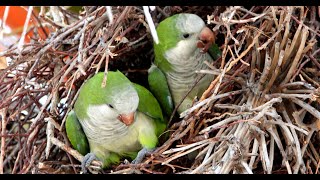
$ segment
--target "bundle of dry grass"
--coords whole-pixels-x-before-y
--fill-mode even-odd
[[[189,12],[201,15],[217,33],[217,42],[222,51],[222,57],[210,65],[211,70],[197,72],[212,74],[216,77],[202,97],[195,101],[194,106],[180,114],[181,119],[168,128],[169,139],[159,145],[155,152],[148,156],[143,163],[137,165],[123,164],[104,170],[98,168],[99,162],[93,161],[90,172],[111,173],[274,173],[318,173],[319,155],[319,138],[318,134],[320,116],[319,45],[316,40],[319,36],[319,8],[313,7],[253,7],[249,9],[241,7],[158,7],[153,11],[154,23],[158,22],[166,16],[180,12]],[[0,72],[1,145],[0,162],[0,172],[9,173],[80,173],[79,161],[84,157],[71,148],[65,134],[64,124],[65,116],[71,109],[82,82],[98,71],[118,68],[127,73],[141,73],[145,75],[152,58],[151,36],[141,7],[112,7],[114,19],[111,23],[105,7],[85,7],[79,18],[63,8],[58,7],[47,16],[40,12],[39,23],[43,22],[42,26],[49,26],[56,30],[44,41],[36,41],[21,46],[16,45],[0,55],[12,59],[12,64]],[[143,57],[148,61],[142,63],[135,55],[142,50],[148,53]],[[60,18],[53,16],[60,13]]]

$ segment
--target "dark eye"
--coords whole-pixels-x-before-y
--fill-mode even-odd
[[[113,109],[114,108],[111,104],[107,104],[109,107]]]
[[[189,37],[191,35],[187,33],[186,33],[184,34],[183,35],[183,36],[185,39]]]

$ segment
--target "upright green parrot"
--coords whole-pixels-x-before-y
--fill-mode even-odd
[[[210,68],[203,62],[206,61],[211,62],[219,57],[221,53],[217,45],[214,43],[215,37],[212,31],[208,28],[200,17],[194,14],[180,13],[167,18],[159,23],[156,30],[159,38],[159,44],[154,43],[155,58],[154,63],[148,71],[149,72],[148,79],[150,90],[158,100],[167,116],[170,116],[173,111],[174,107],[178,105],[183,98],[202,74],[197,74],[195,70],[208,69]],[[203,92],[207,89],[214,77],[213,75],[207,74],[198,83],[184,100],[177,110],[179,114],[190,107],[194,98],[201,96]]]
[[[154,96],[145,88],[137,84],[133,83],[124,75],[119,71],[114,72],[109,71],[107,75],[107,80],[105,88],[101,86],[103,79],[104,73],[101,72],[95,75],[86,82],[80,90],[79,95],[74,105],[74,111],[69,112],[66,122],[66,129],[67,135],[73,147],[85,156],[82,167],[85,172],[85,167],[95,158],[103,162],[103,167],[108,167],[109,165],[118,163],[122,157],[137,158],[133,161],[137,163],[144,157],[145,152],[156,147],[160,135],[165,129],[167,125],[163,117],[160,106]]]

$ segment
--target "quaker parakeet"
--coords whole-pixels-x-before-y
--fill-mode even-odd
[[[103,167],[108,167],[109,165],[119,163],[122,157],[136,158],[138,152],[146,152],[143,150],[149,150],[155,148],[158,142],[158,138],[165,129],[166,125],[160,106],[154,96],[144,87],[131,82],[128,78],[119,71],[114,72],[109,71],[107,75],[107,81],[104,89],[101,85],[104,77],[104,73],[100,72],[88,80],[81,88],[77,99],[74,105],[74,112],[69,113],[66,122],[66,129],[67,135],[73,147],[85,156],[84,160],[93,159],[89,156],[94,156],[99,160],[103,162]],[[87,162],[82,162],[82,165],[87,164]]]
[[[159,38],[159,44],[154,43],[155,58],[154,63],[149,70],[148,80],[151,91],[158,100],[167,116],[170,116],[175,106],[177,106],[194,84],[197,79],[201,74],[196,73],[196,70],[209,69],[209,67],[203,62],[206,61],[211,62],[219,57],[221,53],[217,45],[214,43],[215,37],[212,31],[208,28],[200,17],[194,14],[180,13],[167,18],[159,23],[156,30]],[[208,74],[202,78],[185,99],[178,109],[179,114],[191,106],[193,100],[197,95],[198,99],[208,87],[215,76]]]

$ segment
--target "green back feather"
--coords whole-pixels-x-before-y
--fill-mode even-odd
[[[170,117],[173,111],[174,107],[174,106],[167,80],[164,74],[157,66],[153,65],[152,65],[150,69],[148,71],[148,81],[150,89],[150,90],[154,95],[159,102],[162,108],[164,113],[165,113],[166,117]]]
[[[176,14],[160,22],[156,29],[158,34],[159,42],[158,44],[154,43],[155,61],[155,63],[160,69],[169,71],[171,67],[170,68],[170,63],[165,59],[163,55],[167,50],[172,48],[175,47],[180,38],[180,34],[175,25],[179,14]]]
[[[66,123],[65,125],[66,129],[67,136],[70,142],[74,149],[76,149],[80,154],[85,155],[90,152],[88,141],[84,132],[73,110],[71,110],[67,116]]]
[[[138,84],[133,83],[134,86],[137,92],[139,97],[139,101],[138,110],[139,111],[145,114],[150,117],[155,121],[156,127],[156,135],[159,136],[165,129],[167,124],[163,116],[161,108],[157,100],[150,91],[149,91],[144,87]]]

